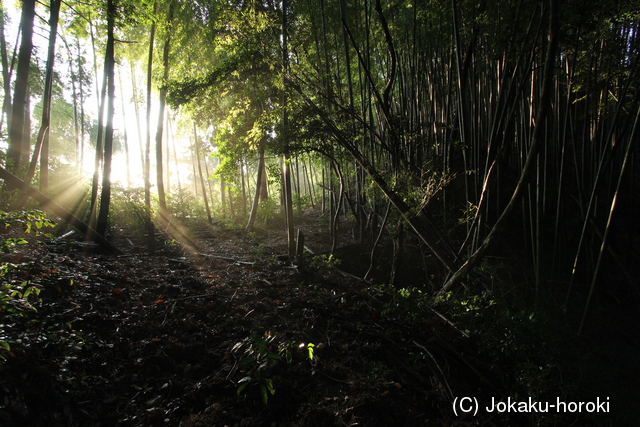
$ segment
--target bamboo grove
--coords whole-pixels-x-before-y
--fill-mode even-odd
[[[337,246],[340,221],[353,220],[355,237],[374,254],[379,236],[393,237],[398,258],[405,241],[419,246],[425,260],[425,285],[435,297],[465,287],[481,287],[478,272],[489,255],[514,259],[532,278],[525,293],[535,302],[551,302],[560,309],[576,313],[583,330],[594,296],[605,294],[637,302],[638,197],[636,193],[639,126],[638,37],[640,6],[635,0],[572,1],[368,0],[361,2],[342,0],[157,1],[152,3],[113,0],[99,8],[114,30],[103,47],[108,71],[110,45],[118,71],[134,64],[146,67],[146,101],[137,100],[135,107],[148,116],[142,156],[145,181],[146,216],[151,220],[153,211],[170,214],[172,169],[163,118],[170,115],[176,127],[190,142],[195,193],[204,198],[208,216],[214,198],[253,227],[259,208],[273,199],[286,215],[291,249],[295,248],[294,228],[303,200],[322,202]],[[150,126],[151,92],[159,94],[160,113],[154,149]],[[155,148],[157,207],[152,206],[151,154]],[[100,187],[109,188],[108,178],[101,184],[94,178],[94,192]],[[115,89],[107,84],[109,98],[113,99]],[[280,185],[282,197],[272,193]]]

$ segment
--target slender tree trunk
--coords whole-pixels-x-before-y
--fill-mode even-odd
[[[307,96],[297,84],[287,77],[288,86],[294,89],[303,99],[308,106],[317,113],[319,117],[327,126],[329,130],[339,144],[349,152],[360,166],[364,169],[372,180],[394,206],[420,238],[432,251],[448,270],[452,272],[456,270],[453,263],[454,256],[441,247],[440,242],[435,238],[431,234],[421,220],[413,214],[409,205],[403,200],[401,196],[392,189],[381,175],[353,144],[349,137],[342,132],[325,112]]]
[[[238,168],[240,176],[242,193],[241,199],[242,198],[241,204],[242,208],[242,219],[246,218],[247,200],[247,194],[245,178],[245,159],[243,155],[240,160],[240,163]]]
[[[631,137],[628,142],[623,161],[619,174],[614,194],[611,203],[604,234],[602,238],[600,249],[592,278],[591,284],[578,331],[579,335],[583,333],[591,306],[598,279],[604,253],[608,243],[608,237],[610,233],[612,220],[623,181],[623,179],[628,163],[633,144],[637,140],[640,128],[639,124],[640,120],[640,107],[637,114]]]
[[[156,178],[158,193],[159,209],[159,213],[162,219],[166,216],[166,199],[164,183],[163,168],[163,140],[164,120],[167,90],[166,85],[169,74],[169,57],[172,33],[172,25],[174,10],[174,1],[170,1],[167,19],[167,35],[163,49],[163,77],[159,97],[159,109],[156,133]]]
[[[404,238],[403,221],[399,220],[397,225],[397,229],[393,241],[393,251],[391,271],[390,278],[390,285],[397,286],[399,282],[398,279],[402,255],[402,250]]]
[[[178,191],[181,192],[182,188],[180,174],[180,169],[178,163],[178,158],[177,154],[176,141],[174,137],[171,138],[171,143],[173,154],[175,170],[176,178],[178,187]]]
[[[41,124],[34,149],[32,158],[25,177],[22,194],[14,205],[14,209],[18,209],[22,208],[28,197],[28,193],[37,165],[39,156],[42,152],[40,176],[40,190],[43,191],[48,187],[48,138],[49,134],[52,96],[53,72],[55,57],[55,47],[59,12],[61,0],[52,0],[50,4],[50,31],[47,62],[46,67],[43,101],[43,108]]]
[[[209,224],[213,223],[206,189],[204,176],[203,176],[201,164],[200,151],[199,147],[200,145],[199,139],[197,135],[196,126],[194,121],[193,126],[194,142],[196,162],[199,176],[199,180],[201,187],[204,202],[208,220]]]
[[[40,190],[43,191],[49,187],[49,171],[50,121],[52,97],[53,77],[53,73],[55,58],[55,49],[61,0],[50,0],[49,38],[48,53],[45,78],[45,88],[43,100],[43,111],[41,127],[34,151],[34,158],[37,159],[36,153],[38,145],[41,145],[40,172]]]
[[[0,4],[0,58],[2,66],[4,97],[2,109],[2,114],[0,117],[0,132],[2,131],[5,115],[7,123],[11,123],[11,71],[9,65],[7,54],[7,50],[5,34],[4,23],[6,13],[1,2]]]
[[[130,155],[128,134],[127,130],[127,126],[125,125],[123,130],[124,144],[125,155],[126,169],[126,177],[127,187],[131,187],[131,172]],[[126,119],[125,105],[123,93],[123,89],[121,74],[119,68],[118,76],[118,80],[120,88],[120,95],[122,116]]]
[[[75,146],[74,163],[79,173],[80,138],[79,113],[78,90],[77,86],[78,80],[78,76],[74,70],[74,58],[78,55],[71,52],[71,48],[64,38],[62,38],[68,54],[69,64],[69,71],[71,79],[72,99],[73,108],[74,132]]]
[[[29,82],[29,75],[31,56],[33,45],[33,29],[35,13],[35,0],[22,0],[22,7],[21,30],[22,36],[20,50],[18,57],[17,74],[15,85],[13,100],[10,126],[9,127],[9,145],[7,155],[7,164],[9,172],[18,170],[23,154],[24,139],[29,139],[29,132],[25,135],[24,130]]]
[[[223,178],[220,178],[220,184],[221,204],[221,213],[223,218],[225,218],[226,206],[226,186],[225,182]]]
[[[107,80],[107,113],[105,134],[104,141],[104,168],[102,176],[102,187],[100,203],[100,208],[97,221],[96,231],[101,235],[106,235],[109,213],[111,190],[111,178],[112,162],[113,140],[114,131],[113,126],[113,122],[115,107],[115,71],[114,48],[114,21],[116,10],[115,0],[108,0],[107,5],[107,42],[105,60],[105,72]]]
[[[143,171],[145,167],[145,153],[144,144],[141,132],[140,109],[140,104],[138,96],[138,92],[136,80],[135,69],[132,61],[130,64],[131,77],[131,81],[133,93],[133,102],[136,118],[136,123],[138,142],[138,150],[140,165]]]
[[[100,181],[100,175],[102,168],[104,152],[104,110],[106,102],[108,79],[108,72],[106,64],[105,65],[103,76],[103,83],[100,95],[99,106],[98,128],[95,153],[94,168],[92,180],[92,186],[90,203],[89,218],[88,224],[92,228],[94,228],[96,224],[96,216],[98,208],[98,197]],[[90,240],[93,236],[87,236]]]
[[[144,156],[143,169],[145,193],[146,226],[148,238],[148,251],[152,253],[155,249],[155,232],[152,218],[151,201],[150,166],[150,157],[151,145],[150,141],[151,111],[152,70],[153,64],[153,55],[155,36],[155,31],[156,27],[155,20],[152,24],[150,31],[147,72],[147,85],[146,89],[147,93],[146,130]],[[154,15],[156,14],[157,8],[157,3],[154,3]]]
[[[260,197],[263,184],[263,171],[265,167],[264,154],[264,146],[261,142],[258,152],[258,162],[256,184],[255,192],[249,219],[246,228],[247,231],[251,231],[253,227],[257,214],[259,207]]]
[[[80,126],[79,157],[79,161],[77,167],[81,170],[84,164],[85,131],[84,96],[84,90],[83,86],[84,80],[84,72],[80,58],[80,46],[79,39],[76,39],[76,44],[78,52],[77,64],[78,68],[79,90],[80,112]]]
[[[285,207],[284,205],[288,237],[289,257],[294,258],[296,247],[295,241],[293,211],[293,207],[291,183],[290,170],[290,160],[291,162],[289,142],[287,134],[282,136],[285,138],[284,145],[283,178],[283,188]],[[282,28],[283,50],[282,55],[283,67],[285,71],[288,69],[288,37],[287,26],[288,0],[283,0],[282,5]],[[283,128],[285,133],[288,132],[289,121],[287,107],[288,96],[285,89],[283,93]]]
[[[515,208],[528,182],[529,177],[536,163],[537,156],[543,144],[545,122],[551,108],[551,95],[556,56],[558,48],[558,29],[559,25],[558,8],[558,0],[549,0],[549,44],[543,71],[542,91],[535,122],[535,127],[531,140],[531,144],[518,182],[509,202],[487,236],[479,247],[467,260],[448,280],[438,294],[442,294],[449,291],[461,283],[463,277],[467,275],[484,256],[490,247],[497,239],[511,213]]]
[[[28,163],[29,161],[31,149],[31,97],[32,91],[30,86],[27,92],[25,103],[25,112],[23,128],[23,135],[21,153],[21,163]]]

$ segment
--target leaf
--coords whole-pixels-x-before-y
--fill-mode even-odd
[[[29,298],[28,297],[32,292],[34,288],[32,287],[26,287],[26,288],[23,293],[23,299]]]
[[[275,386],[274,388],[272,379],[265,379],[264,381],[267,388],[271,395],[274,395],[275,393]]]
[[[282,358],[276,353],[268,353],[267,359],[273,364],[276,364],[277,362],[282,360]]]
[[[267,405],[268,401],[268,394],[267,389],[262,383],[260,386],[260,391],[262,398],[264,404]]]
[[[307,346],[308,350],[308,355],[309,359],[313,360],[314,356],[314,349],[315,345],[313,343],[309,343]]]
[[[0,340],[0,348],[4,349],[8,351],[10,351],[10,344],[8,342]]]
[[[250,382],[245,382],[238,387],[237,391],[237,395],[240,396],[243,391],[249,383]]]

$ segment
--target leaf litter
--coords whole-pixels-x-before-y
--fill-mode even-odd
[[[229,229],[199,229],[198,237],[205,247],[198,254],[188,255],[175,245],[150,256],[138,252],[116,257],[77,245],[54,248],[39,247],[38,262],[22,274],[42,288],[42,301],[36,304],[37,311],[23,318],[4,316],[2,336],[12,343],[10,356],[2,369],[0,384],[0,425],[129,426],[160,425],[183,426],[306,426],[477,425],[487,420],[480,418],[454,418],[450,404],[455,394],[491,388],[493,383],[477,372],[454,348],[465,343],[465,338],[434,315],[425,314],[408,319],[390,310],[392,298],[384,289],[342,273],[334,267],[316,268],[294,266],[285,259],[286,245],[281,232],[263,231],[257,237]]]

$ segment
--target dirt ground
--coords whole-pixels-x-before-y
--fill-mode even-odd
[[[0,376],[0,425],[15,426],[393,426],[507,425],[502,420],[481,414],[456,417],[451,406],[455,397],[469,395],[505,395],[507,387],[491,375],[486,363],[473,357],[473,339],[437,314],[423,307],[420,312],[405,309],[390,290],[348,275],[324,262],[293,264],[287,260],[284,232],[260,230],[250,234],[238,229],[217,226],[197,228],[192,239],[197,246],[186,249],[174,241],[150,256],[127,238],[116,242],[128,252],[120,256],[105,254],[92,245],[70,241],[29,246],[24,255],[28,269],[15,272],[9,280],[30,280],[42,288],[42,301],[34,304],[38,311],[22,317],[2,313],[2,334],[13,347]],[[308,244],[324,252],[331,240],[312,224],[303,225]],[[510,425],[530,425],[529,418],[511,415]]]

